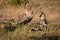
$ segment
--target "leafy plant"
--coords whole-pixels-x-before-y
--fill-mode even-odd
[[[13,31],[17,28],[13,25],[11,24],[13,23],[7,22],[5,24],[5,29],[8,31]]]
[[[11,0],[9,3],[14,6],[16,6],[20,5],[20,6],[24,4],[26,5],[28,2],[28,0]]]

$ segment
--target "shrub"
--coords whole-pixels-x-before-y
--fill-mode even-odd
[[[26,5],[28,2],[28,0],[11,0],[9,3],[14,6],[16,6],[20,5],[20,7],[23,3],[24,4]]]
[[[5,29],[8,31],[14,31],[16,28],[14,25],[13,26],[11,22],[6,22],[5,25]]]

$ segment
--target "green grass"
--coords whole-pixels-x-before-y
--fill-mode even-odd
[[[54,24],[50,23],[46,26],[49,28],[47,29],[51,31],[55,30],[59,30],[60,28],[60,24]]]
[[[33,27],[33,26],[36,27],[38,25],[36,24],[32,25],[34,24],[30,25],[27,24],[25,25],[20,26],[22,25],[18,25],[18,29],[17,27],[14,31],[8,31],[5,29],[1,29],[0,27],[0,40],[9,40],[7,39],[14,40],[39,40],[37,39],[45,40],[49,40],[47,39],[52,40],[59,39],[60,38],[60,34],[59,36],[58,33],[56,33],[55,29],[53,32],[52,30],[48,32],[49,31],[42,32],[44,31],[38,31],[32,32],[32,31],[28,33],[24,30],[24,27],[28,27],[26,26],[30,27],[28,26]],[[56,26],[56,24],[52,25],[53,24],[49,24],[49,27],[53,26],[52,27]],[[58,26],[58,25],[57,24],[57,26]]]
[[[59,30],[60,30],[59,26],[60,28],[60,25],[54,24],[48,24],[49,30],[50,31],[45,30],[47,31],[33,31],[29,32],[25,31],[25,29],[23,28],[27,27],[28,29],[28,27],[32,28],[36,28],[40,25],[36,24],[30,24],[32,25],[27,24],[23,25],[24,24],[20,25],[21,24],[17,25],[16,23],[16,26],[12,25],[11,22],[7,22],[6,24],[7,25],[5,26],[10,28],[5,29],[7,28],[2,29],[1,27],[0,30],[0,40],[41,40],[39,39],[44,40],[56,40],[54,39],[59,40],[60,36],[59,32],[57,33],[55,33]],[[11,28],[9,26],[11,26],[14,31],[13,31],[12,31],[6,30]],[[16,27],[15,30],[13,28],[13,26]],[[58,30],[56,30],[57,28]],[[15,23],[15,22],[14,21],[14,23]],[[51,28],[52,28],[52,29],[51,30]],[[56,28],[56,29],[55,30],[55,28]]]
[[[13,28],[14,31],[9,30],[10,28],[5,29],[7,28],[1,29],[0,30],[0,36],[1,34],[0,39],[3,40],[8,40],[6,39],[15,40],[25,40],[30,39],[33,40],[29,37],[32,36],[38,36],[38,33],[37,32],[33,33],[35,32],[26,33],[28,32],[23,29],[26,27],[30,27],[28,26],[32,27],[36,27],[37,25],[38,24],[34,25],[36,24],[31,25],[27,24],[25,25],[21,24],[23,25],[18,25],[16,29],[14,30]],[[6,23],[6,27],[10,27],[8,26],[14,27],[9,23],[10,22]],[[7,29],[8,29],[8,30],[7,31]],[[34,40],[34,37],[33,38]]]

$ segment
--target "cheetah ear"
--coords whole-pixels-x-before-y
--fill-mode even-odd
[[[41,13],[39,17],[40,17],[44,14]]]
[[[43,14],[45,16],[44,12],[40,11],[42,12],[40,16],[38,17],[42,17]]]

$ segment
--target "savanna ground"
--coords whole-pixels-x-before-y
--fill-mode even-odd
[[[38,31],[32,31],[31,28],[33,28],[37,29],[39,25],[37,24],[30,24],[32,25],[27,24],[23,25],[24,24],[20,25],[17,24],[11,25],[8,23],[4,24],[8,27],[4,28],[2,28],[4,27],[0,28],[0,40],[60,40],[60,17],[59,19],[60,15],[60,7],[59,9],[60,5],[60,0],[30,0],[30,4],[29,2],[25,8],[25,4],[23,2],[23,6],[21,2],[18,2],[18,4],[14,2],[17,2],[15,1],[12,2],[14,3],[10,2],[12,0],[0,0],[0,13],[2,13],[2,19],[0,16],[0,22],[1,22],[7,19],[10,19],[10,17],[14,17],[14,20],[17,20],[19,13],[21,14],[23,11],[24,9],[25,11],[25,9],[30,11],[30,8],[29,7],[31,6],[35,13],[39,13],[41,10],[46,14],[48,23],[47,26],[47,30],[46,31],[42,31],[36,30]],[[36,19],[33,19],[32,22],[36,21]],[[38,16],[37,14],[35,17]],[[31,1],[32,1],[32,2],[31,3]],[[15,22],[14,21],[14,23],[15,23]],[[11,26],[11,27],[10,28],[10,26]]]

